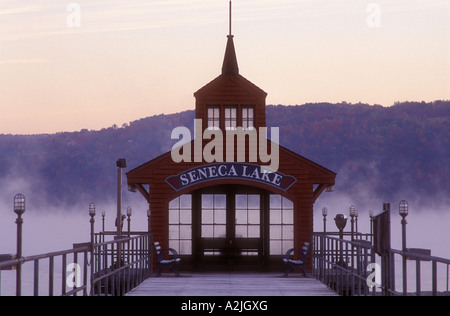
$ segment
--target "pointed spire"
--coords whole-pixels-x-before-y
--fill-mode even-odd
[[[222,75],[238,75],[239,73],[239,69],[236,55],[232,32],[232,1],[230,0],[229,23],[229,32],[227,45],[223,64],[222,71]]]
[[[233,40],[234,35],[229,35],[223,64],[222,71],[222,75],[238,75],[239,73],[239,69]]]

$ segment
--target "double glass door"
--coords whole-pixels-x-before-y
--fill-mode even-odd
[[[232,192],[213,194],[204,193],[200,194],[200,247],[199,251],[203,261],[213,261],[220,262],[230,265],[237,265],[246,261],[254,260],[262,255],[263,243],[263,225],[262,194]]]

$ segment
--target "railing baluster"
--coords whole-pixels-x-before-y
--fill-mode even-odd
[[[54,295],[54,258],[52,255],[49,259],[49,295],[50,297]]]
[[[34,263],[34,288],[33,295],[35,296],[39,296],[39,260],[35,260]]]
[[[67,256],[68,255],[64,254],[62,256],[62,292],[63,297],[66,293],[67,271]]]

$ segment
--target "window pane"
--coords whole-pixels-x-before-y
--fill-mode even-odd
[[[226,195],[214,195],[214,208],[217,209],[226,209]]]
[[[260,213],[259,209],[257,210],[249,210],[248,215],[248,223],[250,224],[259,225],[260,223]]]
[[[214,226],[212,225],[202,225],[202,237],[205,238],[212,238],[214,235]]]
[[[169,239],[174,240],[178,240],[180,239],[179,226],[177,225],[169,225]]]
[[[179,210],[177,209],[175,210],[169,210],[169,224],[179,224],[180,222],[179,214]]]
[[[245,195],[236,195],[236,208],[239,209],[246,209],[247,207],[247,196]]]
[[[281,240],[282,236],[281,225],[271,225],[270,228],[270,238],[273,240]]]
[[[202,208],[212,209],[213,207],[213,195],[202,195]]]
[[[180,198],[177,198],[169,202],[169,209],[177,209],[179,208],[179,204]]]
[[[179,250],[180,248],[179,254],[184,255],[188,255],[192,254],[192,245],[191,241],[187,241],[183,240],[181,241],[180,242]]]
[[[284,254],[282,250],[282,242],[280,241],[270,241],[270,251],[271,255],[280,255]]]
[[[253,210],[258,209],[259,211],[260,207],[260,196],[258,195],[249,195],[248,198],[248,208]]]
[[[192,224],[192,217],[191,210],[180,210],[180,224]]]
[[[216,210],[214,216],[214,223],[217,224],[226,224],[226,210]]]
[[[270,212],[270,223],[273,224],[281,224],[282,222],[281,214],[281,210],[275,210],[271,209]]]
[[[240,224],[244,225],[248,224],[248,217],[247,219],[248,214],[247,210],[236,210],[236,224]]]
[[[293,209],[293,202],[292,202],[289,200],[283,197],[282,201],[283,203],[283,208],[286,209]]]
[[[283,228],[283,240],[293,240],[294,238],[294,232],[293,225],[284,225]]]
[[[247,227],[246,225],[237,225],[236,228],[236,237],[239,238],[248,238]]]
[[[251,238],[259,238],[260,236],[260,226],[258,225],[249,225],[248,228],[248,237]]]
[[[290,225],[294,224],[293,223],[293,216],[294,218],[293,210],[291,209],[287,209],[289,210],[284,209],[283,212],[283,224]]]
[[[226,237],[226,225],[215,225],[214,228],[214,238],[222,238]]]
[[[273,209],[281,209],[281,196],[279,195],[271,195],[270,198],[270,208]]]
[[[180,197],[180,208],[185,209],[189,209],[189,211],[192,207],[192,196],[190,195],[184,195]]]
[[[180,239],[183,240],[188,240],[192,239],[192,230],[190,226],[186,225],[181,225],[180,228]]]
[[[213,224],[214,222],[214,211],[212,210],[203,210],[202,213],[202,223],[205,224]]]

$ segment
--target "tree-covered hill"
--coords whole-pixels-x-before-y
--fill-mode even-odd
[[[267,126],[280,127],[280,143],[284,146],[338,173],[335,194],[356,194],[363,190],[386,201],[402,194],[426,199],[450,195],[450,101],[437,101],[432,103],[405,102],[388,107],[341,103],[337,104],[322,103],[297,106],[267,106]],[[114,201],[116,192],[116,173],[115,160],[126,157],[129,170],[170,150],[176,141],[170,139],[171,131],[178,126],[193,127],[194,111],[187,111],[179,114],[154,116],[132,122],[121,127],[114,126],[97,131],[83,130],[76,132],[47,135],[0,135],[0,188],[16,187],[40,202],[65,205],[98,201]]]

